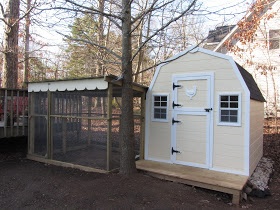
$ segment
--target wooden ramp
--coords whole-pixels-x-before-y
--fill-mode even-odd
[[[232,204],[239,204],[241,192],[243,188],[247,181],[248,177],[244,176],[227,173],[220,172],[204,169],[174,164],[163,163],[159,162],[143,160],[138,160],[136,164],[137,169],[144,171],[153,176],[162,179],[177,182],[199,187],[217,191],[232,194]]]

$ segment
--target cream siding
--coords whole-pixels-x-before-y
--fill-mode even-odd
[[[252,174],[255,168],[263,154],[263,117],[264,107],[262,102],[251,100],[250,107],[251,112],[249,113],[251,114],[250,119],[250,175]]]
[[[214,101],[213,114],[214,121],[213,136],[213,169],[229,171],[237,171],[242,174],[246,174],[246,168],[245,153],[246,155],[245,146],[245,130],[244,125],[246,121],[244,113],[246,112],[246,102],[248,102],[248,97],[243,89],[239,80],[231,64],[228,60],[200,52],[189,53],[161,67],[160,71],[155,81],[152,89],[150,95],[158,93],[169,93],[169,118],[171,122],[172,102],[172,74],[193,73],[205,73],[210,72],[214,73],[214,96],[211,97]],[[163,159],[170,162],[171,123],[166,123],[154,124],[156,123],[150,121],[148,125],[149,129],[148,138],[148,159]],[[218,107],[218,94],[223,92],[239,92],[242,98],[241,109],[242,111],[241,126],[227,126],[217,125]],[[151,102],[149,105],[151,110],[152,107]]]

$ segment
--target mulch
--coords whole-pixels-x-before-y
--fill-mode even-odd
[[[273,159],[275,163],[274,167],[275,171],[271,180],[270,185],[271,195],[264,198],[249,197],[247,201],[243,200],[239,206],[235,206],[230,203],[231,199],[229,195],[213,191],[176,183],[161,180],[147,176],[141,173],[128,177],[118,174],[108,174],[88,173],[83,171],[44,164],[25,159],[27,148],[27,139],[15,139],[2,141],[0,144],[0,208],[3,209],[220,209],[237,208],[260,209],[279,209],[280,205],[280,134],[264,134],[264,156]]]

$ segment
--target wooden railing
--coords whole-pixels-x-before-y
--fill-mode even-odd
[[[0,88],[0,139],[3,138],[16,137],[23,136],[27,136],[28,128],[28,94],[27,90],[17,89],[8,89]]]

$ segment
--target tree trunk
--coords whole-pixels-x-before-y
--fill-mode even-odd
[[[128,175],[136,172],[134,148],[134,135],[133,104],[133,100],[132,77],[132,65],[131,34],[131,0],[122,0],[122,68],[123,76],[122,97],[122,101],[121,134],[121,146],[120,169],[120,173]]]
[[[30,28],[30,15],[29,10],[31,6],[31,0],[28,0],[26,1],[27,5],[26,11],[25,26],[25,43],[24,66],[24,75],[23,84],[23,88],[25,88],[27,87],[29,71],[29,46]]]
[[[18,41],[19,21],[18,23],[19,15],[19,10],[20,0],[8,0],[7,2],[5,14],[5,20],[6,22],[4,32],[4,47],[3,70],[3,81],[2,86],[5,88],[17,88],[18,78]]]

